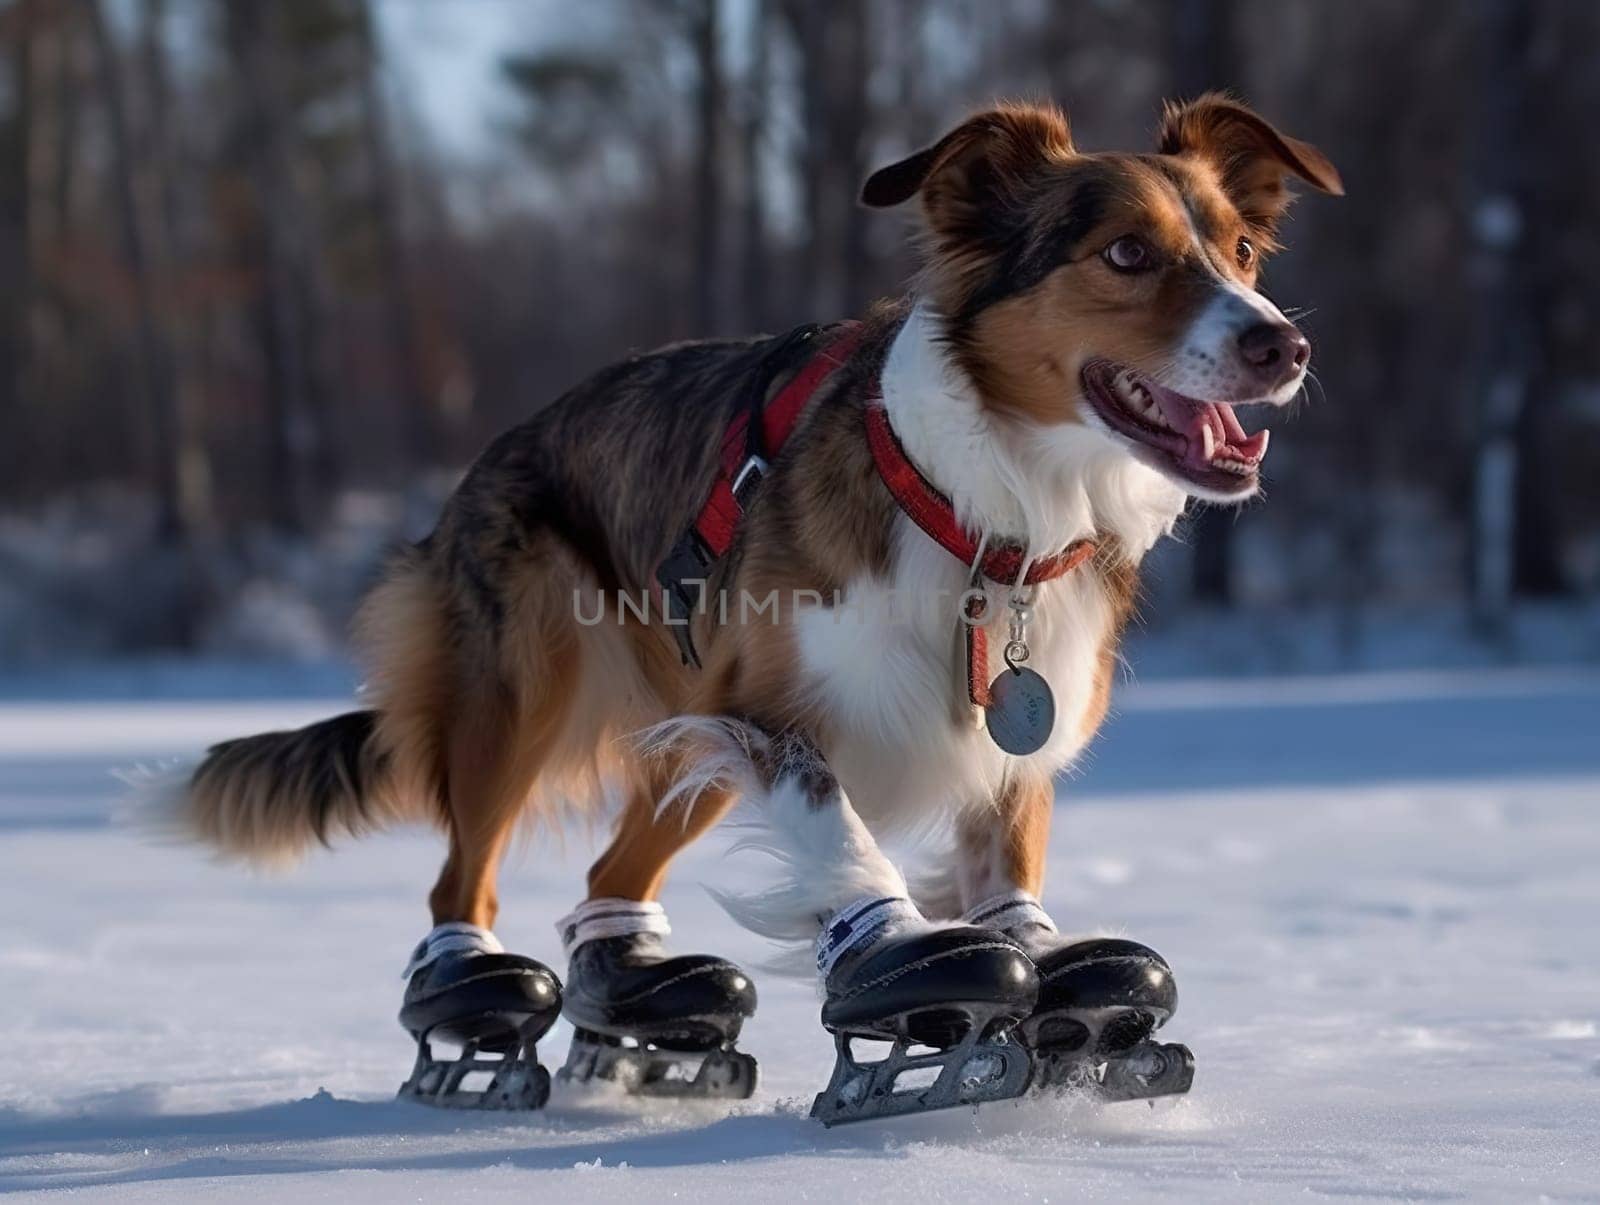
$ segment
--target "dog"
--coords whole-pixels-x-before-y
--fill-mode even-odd
[[[747,798],[782,866],[768,891],[727,902],[741,922],[777,940],[811,941],[856,900],[894,898],[929,919],[964,915],[990,900],[1036,900],[1042,890],[1055,775],[1073,762],[1103,722],[1141,560],[1195,498],[1230,506],[1257,495],[1268,432],[1245,433],[1232,406],[1285,407],[1303,387],[1309,342],[1256,285],[1291,199],[1287,178],[1339,195],[1341,178],[1327,158],[1229,97],[1213,94],[1164,107],[1155,154],[1080,152],[1057,108],[1009,103],[973,115],[932,145],[871,175],[861,197],[874,210],[920,202],[923,267],[909,295],[852,323],[774,337],[681,342],[610,365],[490,444],[464,476],[430,535],[399,553],[359,613],[355,639],[368,673],[365,708],[292,732],[250,736],[214,747],[170,803],[185,830],[231,856],[277,862],[316,843],[409,819],[436,824],[450,848],[429,900],[435,925],[492,930],[498,866],[518,820],[614,805],[614,836],[587,875],[590,900],[655,901],[675,856]],[[937,825],[950,835],[937,886],[920,892],[878,846],[895,827]],[[729,457],[730,431],[750,431],[802,376],[808,378],[780,447]],[[1025,668],[1049,686],[1053,725],[1028,712],[995,716],[994,685]],[[716,494],[725,549],[693,539],[685,573],[682,552]],[[996,723],[1024,729],[1008,752]]]

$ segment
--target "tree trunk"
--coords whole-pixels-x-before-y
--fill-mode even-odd
[[[811,290],[807,305],[800,312],[815,315],[825,313],[830,301],[827,273],[828,262],[823,256],[823,242],[827,236],[825,170],[825,123],[826,81],[822,62],[826,15],[833,0],[784,0],[782,11],[798,61],[801,143],[799,148],[801,196],[807,245],[802,261],[806,266]],[[797,317],[791,310],[786,319]]]
[[[181,545],[185,536],[178,467],[178,428],[174,390],[171,386],[171,354],[156,314],[151,265],[139,211],[121,62],[101,0],[88,0],[87,11],[109,135],[114,208],[134,298],[137,353],[137,379],[135,388],[148,423],[155,465],[160,539],[170,545]]]
[[[753,0],[750,34],[750,54],[742,94],[739,134],[742,184],[739,255],[741,323],[754,330],[766,330],[769,319],[768,291],[772,288],[766,238],[762,154],[767,122],[767,87],[769,23],[771,0]]]
[[[0,278],[6,285],[0,292],[0,411],[8,430],[16,431],[26,390],[29,298],[31,291],[30,235],[34,41],[38,15],[37,0],[18,0],[14,15],[11,61],[14,104],[5,134],[3,161],[0,165]],[[5,458],[0,464],[10,478],[20,467],[20,441],[7,438]]]
[[[1518,257],[1519,297],[1534,318],[1530,323],[1527,373],[1512,436],[1517,468],[1512,497],[1512,589],[1520,597],[1557,597],[1573,590],[1561,554],[1563,508],[1554,471],[1559,461],[1555,423],[1564,396],[1552,362],[1557,323],[1549,293],[1535,279],[1536,268],[1525,255]],[[1553,162],[1565,153],[1565,132],[1556,134],[1557,146],[1541,140],[1550,137],[1550,126],[1529,112],[1529,96],[1546,95],[1550,80],[1535,77],[1538,42],[1548,45],[1567,31],[1539,26],[1563,18],[1563,5],[1525,5],[1506,18],[1518,24],[1504,33],[1512,45],[1504,48],[1508,56],[1515,53],[1519,93],[1511,113],[1516,123],[1513,167],[1515,193],[1523,210],[1523,228],[1543,229],[1546,222],[1561,222],[1560,214],[1548,214],[1549,197],[1528,177],[1527,159],[1540,155]]]
[[[51,154],[51,175],[48,187],[48,208],[55,238],[64,240],[70,225],[79,165],[80,126],[82,79],[80,44],[76,22],[65,15],[59,22],[56,35],[58,39],[56,70],[54,144]]]
[[[690,24],[697,74],[696,173],[695,238],[693,263],[696,333],[703,336],[717,332],[721,257],[718,250],[722,224],[722,180],[723,176],[721,122],[724,99],[724,84],[720,53],[720,0],[695,0]]]
[[[395,163],[387,110],[381,88],[381,58],[371,0],[360,0],[362,126],[371,185],[370,198],[379,248],[389,348],[396,365],[401,421],[407,434],[410,468],[417,474],[440,462],[439,438],[423,360],[401,214],[401,185]]]
[[[1189,98],[1211,89],[1239,87],[1233,42],[1238,23],[1234,0],[1168,0],[1169,73],[1175,95]],[[1234,601],[1234,537],[1237,515],[1232,508],[1199,504],[1189,527],[1189,542],[1192,550],[1191,591],[1195,601],[1226,607]]]
[[[1514,593],[1520,596],[1540,598],[1559,597],[1571,593],[1572,586],[1561,557],[1562,511],[1552,480],[1558,457],[1549,422],[1560,394],[1550,374],[1541,373],[1530,381],[1512,434],[1517,470],[1512,494],[1513,518],[1510,530],[1514,548],[1511,570]]]
[[[871,121],[868,87],[871,51],[867,43],[868,6],[849,0],[787,0],[783,10],[800,63],[802,134],[801,173],[809,248],[808,263],[813,284],[812,313],[820,319],[851,312],[864,298],[865,218],[855,200],[865,173],[865,149]]]
[[[848,2],[835,6],[837,73],[830,94],[834,100],[830,123],[829,156],[839,169],[831,195],[837,214],[840,262],[837,306],[822,317],[860,312],[870,299],[866,233],[867,212],[857,199],[868,170],[866,151],[872,119],[868,88],[871,66],[869,27],[870,5]]]
[[[1537,344],[1530,318],[1535,301],[1523,249],[1532,203],[1522,166],[1529,123],[1525,74],[1533,16],[1519,0],[1480,0],[1477,12],[1481,70],[1476,130],[1476,177],[1465,198],[1477,241],[1474,278],[1479,281],[1476,378],[1484,389],[1478,403],[1478,446],[1475,458],[1471,570],[1476,619],[1488,633],[1504,635],[1512,596],[1525,580],[1545,590],[1560,581],[1550,516],[1542,513],[1540,482],[1528,480],[1540,462],[1534,458],[1541,400],[1532,386],[1539,371]]]
[[[310,300],[308,230],[293,174],[287,70],[278,24],[279,9],[271,0],[223,0],[230,52],[238,70],[242,120],[238,136],[254,185],[263,286],[257,313],[269,420],[270,502],[273,521],[282,530],[301,533],[308,528],[325,456],[318,445],[322,434],[317,414],[315,350],[307,337],[314,334],[305,310]]]
[[[190,259],[183,232],[180,188],[181,165],[172,113],[169,77],[164,38],[168,0],[144,0],[141,9],[140,50],[147,98],[148,150],[146,170],[154,190],[159,236],[157,253],[151,257],[161,307],[165,316],[167,374],[174,438],[171,446],[163,451],[173,460],[169,472],[176,477],[178,517],[181,528],[191,539],[212,524],[212,477],[193,323],[180,297],[183,266]]]

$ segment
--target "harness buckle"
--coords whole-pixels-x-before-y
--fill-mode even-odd
[[[694,645],[691,627],[697,610],[704,605],[704,590],[715,558],[696,531],[691,528],[673,547],[657,569],[656,578],[662,590],[663,621],[673,635],[685,665],[700,666],[700,658]],[[698,591],[692,588],[691,583],[700,587]]]
[[[768,461],[758,454],[751,454],[740,467],[733,480],[732,493],[741,510],[746,510],[756,487],[760,484],[769,467]]]

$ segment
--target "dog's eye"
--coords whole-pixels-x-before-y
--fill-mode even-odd
[[[1249,269],[1254,262],[1256,257],[1256,250],[1252,242],[1247,238],[1241,237],[1238,242],[1236,250],[1236,258],[1240,269]]]
[[[1130,273],[1141,272],[1154,266],[1155,256],[1148,243],[1135,235],[1124,235],[1111,243],[1102,251],[1102,256],[1109,265],[1118,271]]]

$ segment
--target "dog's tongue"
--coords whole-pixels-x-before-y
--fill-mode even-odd
[[[1253,466],[1261,461],[1269,442],[1269,432],[1264,429],[1252,435],[1245,434],[1230,404],[1198,401],[1160,386],[1148,383],[1168,424],[1186,439],[1184,461],[1193,467],[1206,469],[1219,455]]]

